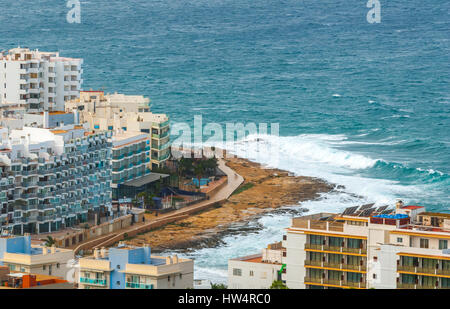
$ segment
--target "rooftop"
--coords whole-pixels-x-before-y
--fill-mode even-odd
[[[418,215],[423,216],[428,216],[437,217],[446,218],[450,218],[450,214],[446,213],[427,212],[423,212]]]
[[[146,184],[160,180],[162,178],[166,178],[170,176],[166,174],[155,173],[151,173],[147,175],[124,183],[123,185],[134,187],[140,187]]]
[[[402,209],[408,209],[413,210],[422,208],[426,208],[423,206],[417,206],[413,205],[409,205],[407,206],[403,206]]]

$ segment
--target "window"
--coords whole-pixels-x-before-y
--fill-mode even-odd
[[[310,235],[310,244],[323,245],[324,240],[324,236],[314,235]]]
[[[420,241],[420,248],[429,248],[429,241],[430,240],[426,239],[421,238]]]
[[[331,280],[340,280],[341,278],[342,272],[338,271],[337,271],[332,270],[328,271],[328,278]]]
[[[329,237],[329,245],[335,247],[341,247],[343,242],[343,238],[337,237]]]
[[[116,265],[118,266],[115,268],[120,269],[120,265]]]
[[[243,270],[234,268],[233,271],[233,275],[236,276],[242,276],[242,271]]]
[[[117,281],[116,284],[118,286],[120,286],[120,281]]]
[[[360,239],[350,239],[352,238],[348,239],[347,244],[348,248],[352,248],[357,249],[362,248],[362,240]]]
[[[362,276],[363,275],[359,273],[355,273],[349,272],[347,274],[347,281],[354,282],[354,283],[357,282],[361,282]]]
[[[310,256],[310,260],[313,261],[321,261],[322,259],[322,253],[318,252],[309,252]]]
[[[348,256],[347,259],[347,263],[348,265],[352,265],[356,266],[360,265],[360,262],[361,258],[357,256]]]
[[[402,243],[403,242],[403,238],[399,237],[398,236],[397,241],[398,243]]]
[[[341,262],[341,255],[335,254],[329,254],[328,257],[328,262],[332,264],[340,264]]]
[[[60,267],[60,263],[57,263],[56,266],[59,270]]]
[[[254,271],[250,271],[249,275],[252,277],[254,276]]]
[[[417,257],[411,257],[403,256],[401,257],[402,265],[404,266],[417,267],[419,265],[419,261]]]
[[[448,249],[448,240],[439,240],[439,249]]]
[[[425,258],[423,259],[422,260],[422,267],[425,269],[429,269],[431,270],[435,268],[438,263],[439,262],[435,259],[431,259]]]
[[[374,272],[373,277],[374,280],[375,278],[376,280],[377,276]]]
[[[43,270],[46,270],[46,265],[43,265]]]

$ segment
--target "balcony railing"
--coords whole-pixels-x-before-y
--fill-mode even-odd
[[[322,266],[322,262],[319,260],[320,261],[306,260],[305,263],[305,265],[310,266],[320,266],[320,267]]]
[[[401,271],[415,273],[429,274],[438,275],[450,275],[450,270],[439,269],[431,268],[426,268],[413,266],[399,265],[397,268],[398,271]]]
[[[310,244],[306,243],[305,245],[305,249],[310,249],[314,250],[327,251],[342,253],[366,254],[367,254],[367,249],[363,248],[352,248],[333,246],[314,244]]]
[[[400,289],[415,289],[415,284],[405,283],[397,283],[397,288]]]
[[[106,280],[102,279],[92,279],[88,278],[80,277],[80,283],[96,285],[102,286],[106,286]]]
[[[366,283],[364,282],[358,282],[344,281],[336,279],[326,279],[309,277],[305,277],[304,279],[304,283],[306,284],[310,283],[314,283],[330,285],[339,286],[345,288],[366,288]]]
[[[322,279],[320,278],[309,277],[305,277],[304,280],[305,283],[309,282],[316,283],[320,283],[320,284],[322,283]]]
[[[144,284],[128,282],[126,284],[126,288],[135,289],[153,289],[153,284]]]

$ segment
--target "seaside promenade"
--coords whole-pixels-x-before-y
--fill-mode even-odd
[[[151,230],[179,220],[185,219],[191,215],[207,209],[221,203],[225,202],[240,185],[244,182],[244,178],[226,165],[224,159],[219,159],[218,162],[219,167],[227,176],[227,180],[226,184],[209,194],[209,199],[200,202],[169,213],[159,215],[158,217],[145,222],[136,223],[132,226],[117,232],[87,241],[78,245],[75,249],[75,254],[81,250],[86,250],[110,246],[117,242],[122,240],[127,237],[132,237],[138,234],[147,232]]]

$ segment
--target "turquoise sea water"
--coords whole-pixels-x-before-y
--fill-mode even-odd
[[[0,49],[7,49],[19,45],[42,50],[59,50],[62,55],[84,58],[84,88],[147,95],[152,99],[154,111],[167,112],[174,121],[192,121],[195,114],[203,115],[204,122],[279,122],[281,136],[320,135],[338,136],[342,139],[324,145],[323,139],[318,139],[322,146],[307,155],[313,159],[315,155],[321,160],[331,152],[346,150],[351,161],[354,153],[376,161],[349,170],[364,177],[397,181],[402,185],[427,188],[406,198],[440,210],[449,210],[450,175],[450,3],[446,1],[381,1],[382,19],[381,24],[369,24],[366,20],[366,1],[335,1],[290,0],[280,1],[242,0],[150,1],[146,0],[114,1],[81,1],[82,24],[66,23],[66,0],[45,0],[30,6],[27,1],[8,2],[0,0]],[[330,157],[327,163],[341,165]]]
[[[284,0],[280,1],[254,0],[177,0],[81,1],[82,24],[67,24],[65,16],[68,10],[64,0],[43,0],[31,5],[29,1],[0,1],[0,49],[9,49],[18,45],[48,51],[59,50],[63,56],[84,57],[84,89],[101,89],[150,96],[153,111],[169,113],[173,122],[185,121],[192,123],[194,115],[203,115],[203,122],[280,122],[280,138],[251,138],[237,144],[237,153],[255,159],[254,148],[262,142],[279,144],[283,160],[275,166],[300,174],[317,176],[347,187],[343,191],[323,196],[320,200],[303,204],[313,211],[340,209],[361,202],[392,203],[397,198],[427,206],[431,210],[450,211],[450,2],[438,0],[381,1],[381,24],[369,24],[366,20],[366,0]],[[261,218],[262,231],[255,236],[230,237],[223,247],[196,252],[198,273],[223,281],[227,257],[255,252],[270,240],[278,240],[283,227],[288,225],[288,216],[279,215]],[[271,153],[266,153],[257,160],[270,165]]]

